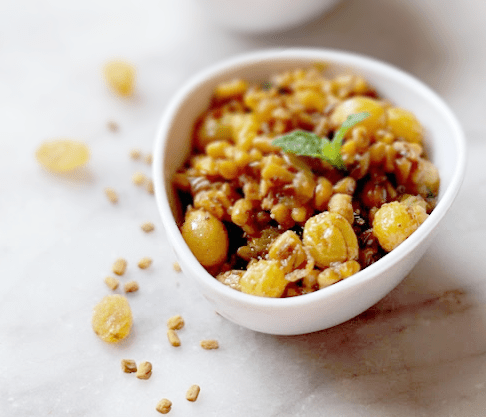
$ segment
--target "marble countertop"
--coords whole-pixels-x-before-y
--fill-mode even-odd
[[[159,0],[66,2],[55,0],[42,2],[5,0],[0,7],[0,176],[0,416],[156,416],[155,405],[164,396],[173,402],[171,416],[341,416],[346,417],[425,416],[486,416],[486,216],[486,171],[483,164],[486,153],[486,25],[486,5],[483,1],[344,1],[330,13],[289,32],[260,35],[233,33],[215,25],[202,14],[196,2]],[[417,76],[439,93],[456,113],[465,130],[469,148],[467,171],[462,190],[430,249],[409,276],[382,301],[353,320],[327,330],[308,335],[285,337],[260,334],[240,327],[219,317],[185,277],[173,269],[175,258],[158,217],[154,197],[130,182],[135,170],[150,174],[150,165],[129,159],[129,150],[139,147],[145,155],[150,153],[158,121],[170,97],[188,77],[211,63],[241,52],[270,47],[322,47],[354,51],[387,61]],[[129,295],[134,317],[134,331],[126,343],[111,346],[96,338],[90,324],[93,305],[110,292],[103,281],[117,257],[128,259],[128,271],[121,281],[138,280],[141,290]],[[42,140],[65,137],[86,141],[92,151],[89,165],[74,176],[53,175],[41,169],[33,156]],[[137,66],[136,96],[120,101],[106,89],[100,71],[105,62],[118,56]],[[154,375],[146,382],[120,370],[121,358],[152,362]],[[174,314],[182,314],[186,322],[178,349],[169,345],[165,332],[165,321]],[[184,395],[191,384],[201,385],[198,402],[187,402]],[[199,347],[200,339],[217,338],[220,349],[207,352]],[[119,191],[119,204],[111,205],[103,195],[105,186]],[[154,258],[153,266],[141,272],[135,265],[144,255]],[[144,221],[153,221],[156,229],[148,235],[139,229]],[[110,130],[109,123],[118,125],[117,131]]]

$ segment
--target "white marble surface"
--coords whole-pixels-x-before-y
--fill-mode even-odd
[[[0,416],[156,416],[155,403],[164,396],[173,402],[172,416],[342,416],[346,417],[417,416],[486,416],[486,217],[486,171],[483,166],[486,153],[486,24],[486,4],[482,1],[427,1],[346,0],[329,15],[287,33],[259,36],[232,34],[211,24],[190,0],[93,1],[71,2],[48,0],[44,2],[4,0],[0,6],[0,356]],[[153,197],[129,183],[134,170],[150,173],[149,166],[129,160],[128,151],[135,146],[150,153],[158,120],[170,96],[192,73],[224,57],[258,48],[298,46],[341,48],[371,55],[407,70],[429,84],[450,104],[465,128],[469,147],[468,170],[461,193],[430,250],[408,277],[389,296],[355,319],[326,331],[295,337],[274,337],[245,330],[217,316],[186,279],[171,268],[174,259],[157,214]],[[141,291],[129,295],[134,315],[134,331],[128,342],[114,347],[101,342],[91,330],[90,321],[93,304],[110,292],[102,282],[116,257],[126,257],[130,265],[123,281],[138,279]],[[75,177],[50,175],[37,166],[34,151],[44,139],[66,136],[87,141],[93,154],[88,167]],[[108,93],[99,74],[103,63],[116,56],[133,62],[139,71],[135,98],[123,101]],[[152,378],[145,382],[120,371],[120,359],[151,360],[154,369]],[[182,347],[175,349],[168,344],[165,333],[165,319],[178,312],[186,318],[186,326],[180,333]],[[102,192],[107,185],[119,190],[121,200],[116,207],[107,202]],[[202,387],[198,402],[190,403],[184,399],[186,388],[195,383]],[[218,338],[220,350],[204,351],[197,345],[201,338]],[[143,255],[155,258],[151,269],[142,272],[134,265]],[[157,225],[153,234],[144,234],[138,226],[149,219]],[[115,134],[106,127],[111,120],[121,127]]]

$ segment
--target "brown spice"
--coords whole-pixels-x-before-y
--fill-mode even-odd
[[[167,325],[168,329],[174,330],[178,330],[182,329],[185,323],[184,324],[184,320],[181,315],[177,315],[170,317],[167,322]]]
[[[115,274],[120,276],[124,274],[126,270],[127,266],[127,262],[125,259],[121,258],[118,258],[114,263],[112,267],[112,270]]]
[[[128,359],[122,359],[121,363],[121,367],[124,373],[132,373],[137,372],[137,368],[136,363],[134,360]]]
[[[139,290],[139,284],[135,281],[131,281],[126,283],[125,282],[124,289],[126,293],[128,293],[135,292]]]
[[[141,229],[145,232],[148,233],[154,230],[155,228],[154,224],[151,222],[146,222],[141,225]]]
[[[109,276],[107,276],[104,281],[107,286],[112,290],[116,290],[118,288],[119,284],[119,280],[113,277]]]
[[[111,203],[116,204],[118,201],[118,196],[116,192],[113,188],[105,188],[105,193],[108,199]]]
[[[188,401],[195,402],[197,399],[200,391],[200,387],[197,385],[192,385],[188,390],[186,394],[186,398]]]
[[[146,185],[146,189],[149,194],[154,194],[154,185],[152,180],[150,179],[148,179]]]
[[[139,172],[135,172],[132,176],[132,183],[138,186],[144,184],[147,179],[147,178],[144,173]]]
[[[170,400],[163,398],[165,399],[160,400],[157,405],[155,410],[162,414],[166,414],[171,411],[172,402]]]
[[[145,156],[144,161],[145,163],[149,165],[152,164],[152,160],[153,160],[152,154],[149,154]]]
[[[141,269],[147,269],[152,263],[152,259],[148,257],[143,257],[138,263],[138,267]]]
[[[206,339],[208,340],[203,340],[200,342],[200,346],[204,349],[208,350],[217,349],[219,348],[219,344],[217,340],[211,339]]]
[[[172,329],[168,329],[167,334],[168,339],[171,345],[175,347],[179,347],[181,344],[180,339],[176,331]]]
[[[145,361],[140,363],[136,372],[136,377],[140,379],[144,379],[145,380],[150,378],[152,374],[152,365],[149,361]]]
[[[132,149],[129,154],[131,159],[137,160],[140,159],[141,155],[141,151],[138,149]]]

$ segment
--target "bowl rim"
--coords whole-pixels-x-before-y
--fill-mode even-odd
[[[465,136],[459,121],[444,100],[426,84],[414,76],[395,66],[380,60],[353,52],[323,48],[288,48],[284,49],[265,49],[236,55],[216,63],[191,76],[174,95],[163,112],[155,137],[152,172],[157,206],[169,241],[178,257],[184,256],[184,262],[181,269],[191,268],[190,275],[198,278],[199,283],[209,288],[219,296],[253,308],[268,308],[273,309],[297,307],[316,302],[320,303],[329,297],[333,297],[350,288],[370,280],[392,267],[409,255],[417,245],[435,229],[452,204],[458,193],[465,174],[466,158],[466,145]],[[325,61],[337,65],[369,71],[398,81],[419,93],[446,117],[450,125],[456,149],[457,161],[450,183],[440,198],[436,207],[422,225],[408,238],[396,248],[378,261],[348,278],[326,288],[307,294],[295,297],[283,298],[261,297],[240,292],[220,283],[201,266],[184,241],[172,213],[167,196],[164,178],[164,165],[163,154],[172,120],[191,92],[227,71],[260,64],[265,61],[282,59],[316,61]]]

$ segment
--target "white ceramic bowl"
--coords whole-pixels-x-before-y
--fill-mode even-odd
[[[434,232],[451,205],[459,190],[465,170],[465,139],[461,128],[456,118],[440,97],[420,81],[398,69],[373,59],[349,53],[320,49],[288,49],[263,51],[243,55],[215,65],[192,78],[174,97],[165,111],[155,141],[153,172],[157,205],[169,240],[173,246],[184,274],[191,278],[218,313],[230,320],[245,327],[265,333],[286,335],[307,333],[331,327],[351,319],[376,303],[390,291],[407,275],[424,253],[431,242]],[[440,171],[441,183],[438,205],[426,221],[401,245],[378,261],[353,276],[324,289],[306,295],[281,299],[266,298],[245,294],[232,289],[219,282],[200,265],[184,241],[175,220],[178,212],[177,203],[171,184],[171,176],[185,161],[190,151],[191,130],[195,118],[202,113],[207,105],[214,87],[220,82],[238,77],[262,82],[270,75],[286,69],[306,66],[317,61],[329,63],[332,71],[340,72],[347,69],[363,76],[375,87],[380,95],[397,105],[415,113],[426,129],[426,145],[429,156]]]
[[[196,0],[197,3],[210,20],[218,25],[238,32],[251,33],[265,33],[288,30],[318,17],[335,6],[341,0],[226,0]]]

